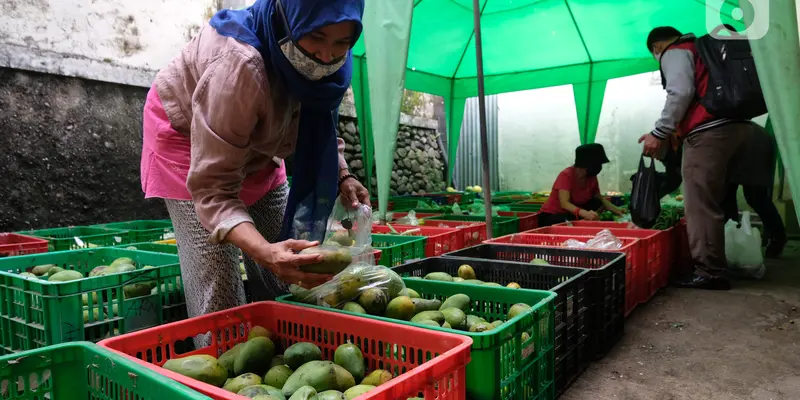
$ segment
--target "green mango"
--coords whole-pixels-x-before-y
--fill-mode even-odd
[[[417,322],[425,320],[431,320],[436,322],[440,324],[444,321],[444,315],[439,311],[425,311],[415,315],[411,320],[411,322]]]
[[[362,352],[357,346],[348,343],[341,345],[335,350],[334,357],[334,363],[346,369],[353,377],[357,382],[363,379],[365,371],[364,358]]]
[[[262,377],[267,372],[269,364],[275,353],[275,347],[272,341],[266,337],[257,337],[247,341],[234,362],[234,374],[238,376],[249,371]]]
[[[420,298],[420,297],[419,293],[412,289],[408,288],[407,289],[408,297],[412,298],[412,299],[416,298]]]
[[[335,390],[329,390],[327,391],[321,392],[317,394],[317,400],[345,400],[347,399],[343,393],[339,391]]]
[[[286,399],[281,390],[277,388],[270,386],[261,384],[263,385],[256,385],[247,387],[239,391],[237,395],[246,397],[248,398],[255,399],[259,396],[271,396],[277,399],[282,400]]]
[[[228,377],[232,378],[236,376],[234,372],[234,364],[235,360],[238,356],[243,347],[244,347],[245,343],[239,343],[224,353],[219,357],[218,362],[224,366],[228,372]]]
[[[447,298],[442,304],[439,309],[440,310],[451,308],[458,308],[466,313],[469,309],[471,304],[471,300],[467,295],[463,294],[457,294]]]
[[[453,282],[453,277],[450,275],[444,272],[433,272],[428,274],[422,279],[429,280],[440,281],[449,282]]]
[[[483,281],[475,279],[467,279],[469,280],[465,280],[461,283],[467,284],[476,285],[483,285],[484,283]]]
[[[270,366],[269,364],[270,369],[276,366],[286,365],[285,363],[284,356],[282,355],[277,355],[273,357],[273,358],[270,362]]]
[[[350,388],[344,392],[344,396],[345,396],[347,400],[351,400],[377,387],[370,385],[357,385]]]
[[[284,352],[284,361],[288,367],[295,371],[304,364],[310,361],[321,360],[322,356],[322,353],[319,347],[312,343],[306,342],[298,342],[287,348]]]
[[[519,315],[531,309],[532,308],[528,305],[523,303],[517,303],[512,306],[509,310],[507,317],[508,321]]]
[[[317,400],[317,391],[313,387],[309,386],[303,386],[296,391],[288,400]]]
[[[465,329],[467,330],[471,329],[473,325],[483,322],[487,322],[486,320],[480,317],[472,315],[467,315],[466,320],[466,324]]]
[[[48,270],[47,274],[48,278],[59,272],[65,271],[65,269],[60,267],[54,266]]]
[[[84,277],[80,272],[72,270],[66,270],[55,273],[48,278],[48,281],[55,282],[65,282],[83,279]]]
[[[35,274],[28,272],[23,272],[19,274],[20,276],[28,278],[38,278]]]
[[[366,310],[359,304],[355,302],[348,302],[346,303],[345,303],[342,309],[345,311],[361,314],[367,314]]]
[[[264,383],[270,386],[282,388],[290,376],[292,375],[293,371],[292,369],[285,365],[279,365],[277,366],[271,367],[264,377]]]
[[[186,357],[168,360],[163,367],[168,370],[200,381],[214,386],[221,387],[227,379],[227,372],[217,359],[208,355],[193,355]]]
[[[432,300],[417,298],[411,298],[412,302],[414,305],[415,311],[414,309],[415,315],[424,311],[434,311],[439,310],[442,304],[441,300],[431,299]]]
[[[90,277],[100,276],[103,275],[105,270],[109,268],[108,266],[102,265],[94,268],[90,271],[89,276]]]
[[[363,385],[379,386],[391,380],[392,378],[392,374],[386,370],[378,369],[373,371],[365,377],[360,384]]]
[[[283,396],[279,397],[271,395],[260,394],[252,398],[252,400],[285,400],[285,396],[284,398]]]
[[[421,325],[425,325],[437,327],[440,327],[440,324],[434,321],[430,320],[420,320],[422,321],[417,321],[416,323]]]
[[[136,283],[129,285],[123,286],[123,291],[125,299],[129,299],[139,297],[150,295],[152,290],[151,286],[149,282],[142,283]]]
[[[54,264],[46,264],[44,265],[40,265],[33,267],[31,271],[34,275],[38,276],[47,275],[50,269],[57,266]]]
[[[390,301],[386,307],[385,316],[388,318],[403,320],[410,320],[415,314],[415,306],[411,299],[407,296],[399,296]]]
[[[222,388],[225,390],[233,393],[237,393],[243,389],[250,386],[262,384],[262,379],[258,375],[251,373],[246,373],[232,379],[228,379]]]
[[[91,296],[92,302],[93,305],[97,305],[99,300],[98,293],[96,292],[91,292]],[[82,300],[83,306],[88,306],[89,304],[89,294],[87,293],[83,293],[82,296]]]
[[[127,264],[130,265],[135,266],[136,264],[134,260],[128,257],[122,257],[115,259],[110,265],[110,267],[115,268],[121,265]]]
[[[483,286],[498,287],[504,287],[503,285],[493,282],[488,282],[483,284],[485,285]]]
[[[275,339],[274,335],[267,329],[261,326],[253,326],[249,332],[248,336],[248,340],[250,340],[256,337],[265,337],[269,338],[273,341]]]
[[[303,386],[311,386],[318,392],[329,390],[334,390],[343,391],[350,387],[355,386],[355,380],[349,372],[340,366],[330,361],[313,360],[306,363],[301,366],[292,374],[282,388],[283,396],[290,397]]]
[[[462,310],[457,308],[452,307],[441,310],[441,312],[444,316],[446,322],[445,323],[449,324],[452,329],[456,329],[461,330],[465,329],[466,325],[466,314]]]

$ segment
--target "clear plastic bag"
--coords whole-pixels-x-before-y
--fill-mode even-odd
[[[604,229],[595,236],[584,243],[574,239],[569,239],[561,245],[568,248],[581,249],[620,250],[623,245],[621,241],[607,229]]]
[[[407,211],[407,215],[401,218],[397,219],[394,223],[396,224],[405,225],[418,226],[419,224],[419,220],[416,216],[416,212],[413,210]]]
[[[340,273],[333,277],[330,281],[311,289],[305,289],[297,285],[290,285],[290,291],[299,302],[326,307],[341,308],[348,302],[357,301],[368,311],[380,309],[382,304],[381,314],[390,300],[398,296],[405,296],[408,292],[402,279],[397,273],[384,266],[365,263],[357,263],[350,266]],[[367,298],[360,298],[363,294]]]
[[[765,273],[765,268],[763,256],[761,252],[761,236],[760,232],[757,228],[753,228],[751,222],[751,215],[749,211],[744,211],[740,228],[735,221],[728,221],[725,226],[725,251],[729,266],[729,269],[732,274],[739,277],[761,279]]]
[[[372,233],[372,210],[370,206],[361,204],[355,209],[350,209],[344,206],[338,199],[328,220],[324,243],[327,244],[336,243],[342,246],[351,247],[355,249],[362,249],[371,246],[372,241],[371,237]]]

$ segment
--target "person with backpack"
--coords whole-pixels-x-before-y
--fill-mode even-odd
[[[746,40],[719,40],[707,35],[697,38],[692,34],[684,34],[672,27],[657,27],[649,33],[646,44],[649,52],[659,61],[663,87],[668,94],[661,115],[653,130],[639,138],[645,154],[656,157],[663,155],[670,138],[677,137],[683,144],[682,174],[686,221],[694,272],[688,279],[677,283],[679,287],[719,290],[729,290],[731,286],[726,274],[727,264],[725,253],[724,226],[725,220],[722,205],[729,183],[745,185],[769,181],[773,172],[747,151],[749,145],[769,137],[765,130],[749,120],[767,111]]]

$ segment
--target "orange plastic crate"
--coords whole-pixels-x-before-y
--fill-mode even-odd
[[[378,399],[393,400],[419,396],[428,399],[464,399],[466,394],[465,369],[470,360],[470,347],[473,341],[469,337],[314,309],[273,302],[260,302],[131,333],[102,341],[98,344],[119,353],[153,370],[215,399],[238,400],[243,398],[222,389],[161,368],[166,361],[177,356],[182,357],[195,354],[207,354],[217,357],[238,343],[246,341],[249,330],[256,325],[263,326],[279,337],[275,346],[284,349],[294,343],[304,341],[315,343],[322,350],[323,359],[332,360],[335,349],[348,341],[360,347],[364,356],[367,370],[384,369],[396,375],[393,379],[357,399]],[[182,354],[175,354],[176,343],[206,333],[212,333],[210,346]],[[405,360],[397,354],[408,354]]]
[[[449,221],[441,220],[425,220],[425,226],[432,227],[456,228],[461,230],[463,238],[463,248],[469,247],[480,244],[487,238],[486,233],[486,222]]]
[[[464,237],[462,233],[459,229],[451,228],[444,228],[425,226],[395,225],[391,225],[394,231],[388,226],[380,225],[373,225],[372,233],[381,234],[397,234],[394,232],[403,233],[409,231],[415,231],[408,234],[414,236],[426,236],[425,251],[425,257],[433,257],[464,248]]]
[[[519,218],[519,231],[522,232],[538,228],[539,226],[538,224],[539,212],[529,212],[507,211],[499,211],[498,214],[500,216],[508,216],[515,217]]]
[[[48,241],[43,239],[31,237],[23,235],[11,233],[0,233],[0,257],[16,256],[29,254],[44,253],[48,251]]]
[[[619,238],[632,238],[641,239],[646,250],[645,260],[649,273],[646,284],[647,290],[639,290],[640,296],[639,303],[645,303],[662,287],[666,285],[671,270],[673,241],[671,230],[660,230],[626,229],[584,226],[569,226],[560,225],[541,228],[525,232],[530,233],[565,235],[585,235],[594,236],[605,228]]]
[[[648,272],[645,267],[646,263],[643,243],[639,239],[629,238],[619,238],[623,245],[622,249],[616,250],[587,249],[593,251],[623,252],[626,256],[625,279],[625,316],[629,315],[638,304],[643,294],[649,291]],[[524,233],[505,236],[485,241],[484,243],[523,245],[564,248],[563,243],[569,239],[573,239],[585,242],[594,237],[594,235],[574,235]]]

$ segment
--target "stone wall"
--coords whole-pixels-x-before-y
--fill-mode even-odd
[[[446,188],[445,177],[446,173],[444,159],[436,130],[429,127],[423,127],[406,124],[401,124],[399,128],[391,180],[391,196],[414,194],[423,194],[429,192],[441,191]],[[364,160],[362,159],[360,138],[356,120],[352,118],[340,117],[339,128],[339,135],[346,141],[345,156],[348,161],[352,173],[364,181],[366,174]],[[377,184],[373,168],[373,178],[371,192],[375,192],[374,188]],[[414,119],[405,117],[407,123]],[[424,125],[418,123],[414,125]]]

